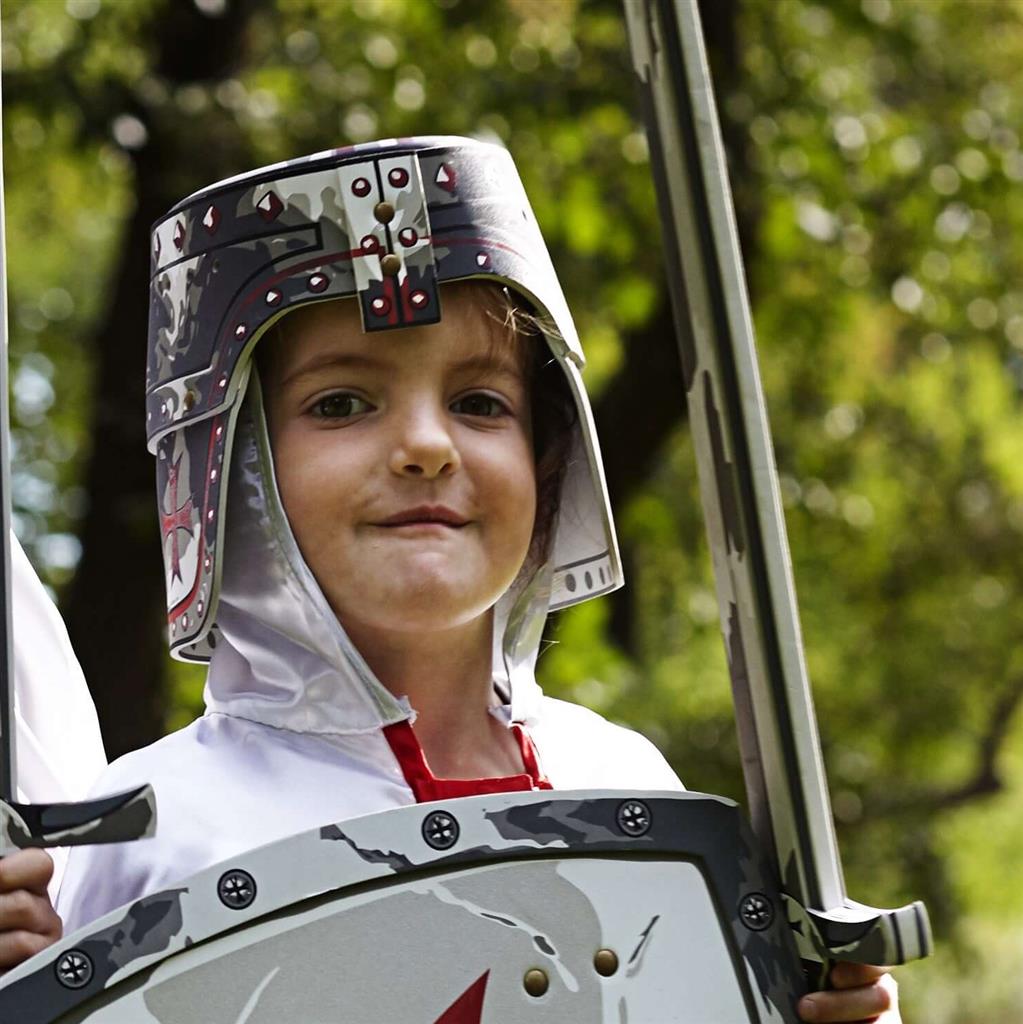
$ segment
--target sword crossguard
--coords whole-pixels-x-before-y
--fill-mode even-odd
[[[155,835],[156,826],[156,802],[153,788],[149,784],[100,799],[71,803],[35,804],[19,804],[0,800],[0,857],[20,849],[73,846],[130,841]]]
[[[920,900],[896,909],[877,909],[846,899],[842,905],[824,911],[804,907],[790,895],[783,895],[789,923],[794,932],[801,956],[807,960],[828,962],[837,960],[892,966],[927,957],[932,953],[931,929],[925,905]]]

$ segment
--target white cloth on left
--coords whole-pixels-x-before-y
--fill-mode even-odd
[[[14,650],[15,731],[18,802],[35,803],[70,802],[84,799],[107,763],[94,704],[79,664],[72,649],[64,623],[12,531],[10,535],[12,576],[11,585]],[[50,893],[56,893],[66,858],[66,850],[51,850],[56,866]]]

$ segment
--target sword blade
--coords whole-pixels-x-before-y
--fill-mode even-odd
[[[7,303],[7,289],[2,141],[0,141],[0,577],[0,598],[2,605],[0,612],[0,801],[17,800],[16,758],[14,716],[13,634],[11,599],[11,554],[9,537],[11,525],[9,383],[8,363],[9,359]],[[2,112],[2,87],[0,87],[0,112]]]
[[[2,135],[0,130],[0,577],[0,765],[0,857],[29,846],[50,847],[126,841],[153,835],[156,827],[155,794],[150,786],[78,804],[18,805],[14,674],[11,570],[11,499],[7,291]],[[0,129],[2,125],[2,88],[0,84]]]
[[[831,952],[840,945],[851,960],[891,952],[903,960],[926,954],[930,939],[922,904],[891,912],[858,907],[847,900],[804,655],[790,556],[723,147],[695,0],[624,0],[629,37],[643,99],[659,202],[667,267],[703,505],[735,705],[743,769],[753,827],[765,851],[774,858],[784,892],[797,904],[789,912],[801,924],[808,946]],[[912,924],[915,940],[906,942],[901,928]]]
[[[647,102],[656,129],[650,133],[661,178],[663,225],[673,280],[672,292],[703,504],[713,558],[720,611],[740,729],[740,744],[752,819],[759,838],[775,854],[780,875],[821,908],[840,903],[845,896],[808,681],[773,454],[717,117],[695,4],[655,2],[626,4],[633,17],[631,37],[645,42]]]

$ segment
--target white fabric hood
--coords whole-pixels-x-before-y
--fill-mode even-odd
[[[236,424],[229,483],[230,494],[217,623],[211,643],[213,650],[204,696],[208,709],[291,731],[321,734],[367,733],[415,716],[407,700],[393,696],[379,681],[346,634],[301,555],[278,496],[258,379],[253,375]],[[532,675],[549,601],[548,572],[542,570],[529,585],[508,593],[494,610],[494,682],[510,698],[512,720],[533,724],[541,693]]]

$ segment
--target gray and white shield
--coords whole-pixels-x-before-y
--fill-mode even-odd
[[[323,827],[248,853],[113,912],[15,969],[0,982],[0,1020],[31,1024],[267,1024],[281,1021],[404,1024],[556,1024],[796,1021],[795,1004],[803,989],[801,968],[776,888],[736,805],[719,798],[687,793],[532,793],[494,795],[402,808]]]

